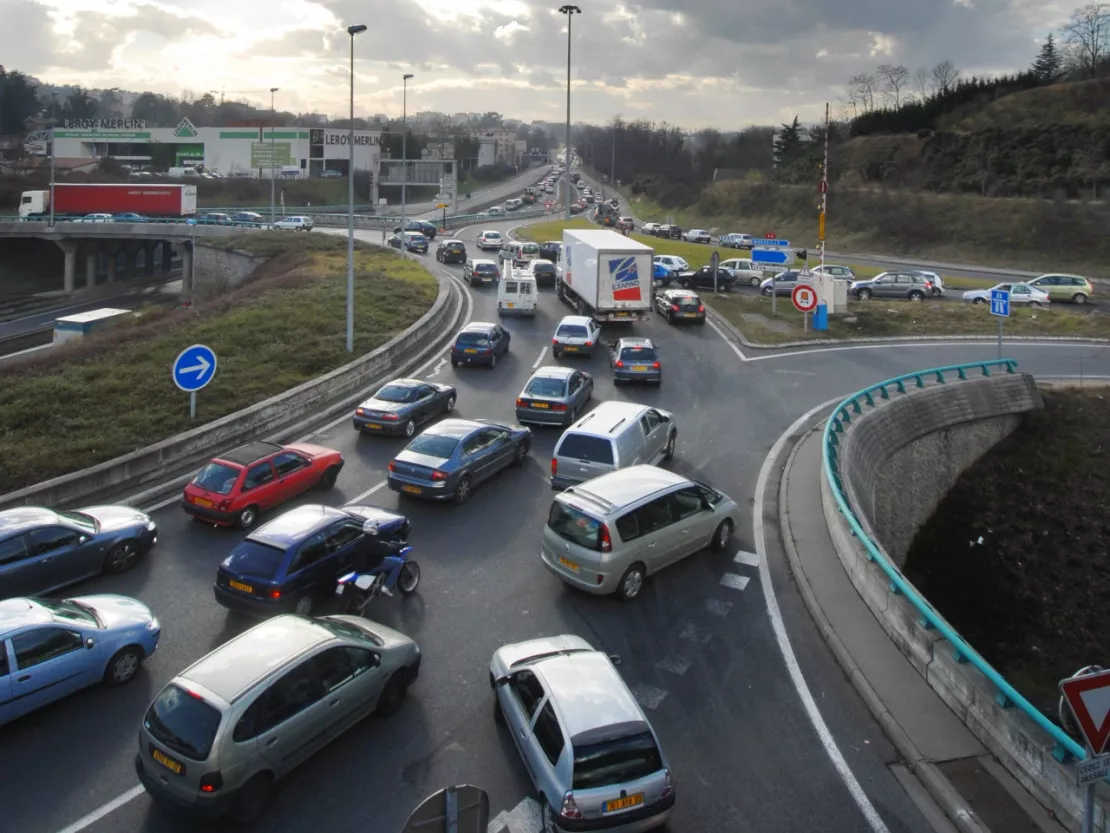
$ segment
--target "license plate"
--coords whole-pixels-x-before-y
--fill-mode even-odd
[[[253,586],[236,581],[230,579],[229,584],[230,588],[249,594],[253,594]]]
[[[420,494],[423,490],[419,487],[411,485],[402,485],[402,491],[413,494]]]
[[[685,313],[685,317],[689,318],[693,318],[697,316],[697,314],[695,313]]]
[[[647,365],[637,365],[631,367],[631,370],[636,371],[647,371]]]
[[[506,305],[507,308],[513,308],[514,306],[514,304],[510,302],[506,303]]]
[[[212,508],[213,504],[211,501],[200,498],[193,498],[193,502],[197,505],[207,508]]]
[[[463,353],[470,354],[475,354],[478,352],[477,349],[471,348],[466,348]]]
[[[563,349],[568,352],[576,352],[578,349],[578,347],[572,346],[568,346]]]
[[[642,793],[623,797],[606,802],[605,809],[607,813],[631,808],[642,805],[644,801],[644,796]]]
[[[152,758],[163,766],[176,774],[181,775],[184,771],[184,765],[167,756],[156,749],[152,750]]]
[[[382,426],[375,424],[371,423],[367,423],[366,427],[372,430],[381,430]]]
[[[547,409],[550,407],[548,403],[540,402],[534,402],[530,404],[533,408],[542,409]]]
[[[563,557],[559,557],[558,560],[560,564],[577,573],[580,569],[579,565]]]

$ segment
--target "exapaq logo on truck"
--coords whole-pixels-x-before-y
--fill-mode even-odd
[[[635,257],[630,256],[608,260],[608,266],[613,284],[613,299],[617,301],[638,301],[642,299],[642,295],[639,275]]]

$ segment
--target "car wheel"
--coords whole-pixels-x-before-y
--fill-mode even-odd
[[[973,299],[972,303],[976,305],[981,305],[986,303],[986,300],[983,298],[978,298],[978,297]]]
[[[857,298],[861,301],[868,301],[872,296],[872,292],[868,289],[860,289],[857,293]]]
[[[514,451],[512,462],[514,466],[522,466],[524,463],[527,457],[529,449],[525,443],[521,442]]]
[[[407,668],[401,668],[396,671],[387,682],[379,698],[376,711],[383,716],[389,716],[397,712],[404,702],[409,684],[409,672]]]
[[[733,532],[733,526],[731,520],[726,519],[721,522],[715,531],[714,536],[710,545],[711,549],[718,551],[724,550]]]
[[[236,793],[229,816],[232,821],[238,824],[246,824],[258,818],[269,801],[272,785],[272,777],[267,773],[260,773],[249,780]]]
[[[451,366],[453,367],[457,367],[459,363],[457,359],[453,358],[451,358]]]
[[[773,291],[770,287],[767,287],[762,290],[762,294],[765,296],[769,297],[771,296]]]
[[[667,322],[670,326],[674,324],[674,317],[672,312],[667,312],[666,317]]]
[[[410,419],[405,424],[403,427],[403,433],[406,438],[411,438],[415,434],[416,426],[415,421]]]
[[[445,404],[444,411],[446,413],[451,413],[454,411],[456,403],[456,395],[450,395],[447,399]]]
[[[104,572],[113,575],[118,575],[131,569],[138,562],[141,552],[137,542],[130,540],[119,543],[112,548],[105,559]]]
[[[132,681],[137,674],[142,664],[144,656],[143,652],[138,646],[127,646],[116,652],[107,664],[103,681],[110,686],[122,686]]]
[[[458,482],[453,497],[455,505],[462,505],[470,498],[472,490],[471,479],[469,475],[463,475]]]
[[[671,433],[664,450],[663,459],[668,461],[673,459],[676,447],[677,435],[676,433]]]
[[[331,466],[325,470],[321,477],[320,484],[323,489],[331,489],[336,483],[340,470],[338,466]]]
[[[1042,308],[1041,302],[1037,301],[1032,301],[1028,303],[1031,308],[1039,309]]]
[[[497,355],[495,352],[491,357],[490,364],[489,366],[491,370],[495,368],[497,363]]]
[[[915,290],[915,291],[910,292],[908,297],[911,302],[919,302],[923,301],[925,297],[924,293]]]
[[[617,595],[624,601],[630,601],[638,597],[642,590],[646,574],[645,569],[641,563],[635,563],[626,570],[621,579],[617,591]]]
[[[1088,303],[1088,298],[1086,294],[1082,293],[1077,293],[1071,297],[1072,302],[1078,305],[1082,305]]]
[[[257,519],[258,515],[258,507],[252,505],[245,508],[239,513],[236,522],[237,526],[242,529],[248,529],[253,526]]]
[[[310,615],[313,608],[313,599],[309,596],[301,596],[296,603],[293,612],[299,615],[306,616]]]

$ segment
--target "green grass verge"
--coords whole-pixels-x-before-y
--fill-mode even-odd
[[[212,302],[187,309],[151,309],[79,344],[55,349],[33,364],[0,370],[0,460],[0,494],[99,463],[247,407],[336,368],[381,345],[413,323],[430,308],[438,293],[437,280],[418,263],[380,249],[360,248],[356,251],[355,356],[345,350],[346,239],[320,234],[261,234],[228,239],[224,245],[271,257],[252,280]],[[196,342],[214,349],[220,362],[214,380],[198,394],[197,421],[188,420],[188,396],[176,388],[170,378],[171,362],[182,349]]]
[[[831,315],[827,331],[804,333],[803,315],[795,309],[788,298],[777,298],[777,312],[772,315],[772,301],[769,297],[735,294],[715,296],[707,292],[702,299],[753,342],[773,344],[791,341],[884,337],[997,335],[998,319],[990,315],[987,305],[927,301],[923,303],[870,301],[850,303],[847,315]],[[1004,335],[1110,338],[1110,318],[1097,312],[1084,314],[1062,309],[1013,309],[1004,326]]]

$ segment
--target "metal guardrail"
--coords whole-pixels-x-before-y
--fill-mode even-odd
[[[1016,372],[1017,362],[1010,358],[989,361],[945,366],[902,375],[876,384],[852,394],[840,403],[826,422],[823,438],[823,455],[824,471],[840,512],[846,519],[853,534],[865,548],[868,560],[877,564],[889,579],[891,592],[905,597],[922,614],[921,627],[935,629],[953,646],[955,659],[959,662],[968,661],[997,688],[995,703],[1004,708],[1014,704],[1056,741],[1052,756],[1062,763],[1075,759],[1087,759],[1087,751],[1027,700],[960,636],[888,559],[866,532],[845,498],[838,465],[839,439],[855,417],[863,413],[864,407],[876,407],[876,400],[889,400],[891,391],[905,394],[908,383],[917,388],[925,388],[927,379],[945,385],[949,379],[966,380],[969,372],[979,371],[980,377],[990,376],[992,369],[1012,374]]]

